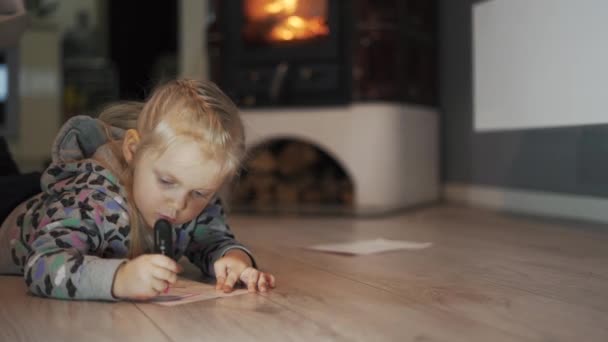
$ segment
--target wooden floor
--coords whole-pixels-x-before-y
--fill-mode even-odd
[[[0,276],[0,341],[81,341],[136,340],[143,341],[246,341],[250,340],[277,341],[608,341],[608,227],[532,219],[458,207],[441,206],[380,219],[231,217],[232,226],[239,239],[251,247],[263,269],[274,272],[279,287],[269,295],[245,295],[173,307],[165,307],[149,304],[58,301],[27,296],[22,278]],[[426,250],[394,252],[376,255],[352,257],[317,253],[300,248],[312,244],[365,239],[378,237],[433,242],[434,246]]]

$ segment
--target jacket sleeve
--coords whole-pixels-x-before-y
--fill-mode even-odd
[[[40,221],[43,225],[37,230],[29,245],[31,249],[24,270],[24,275],[27,286],[32,293],[40,296],[67,299],[116,300],[111,293],[115,273],[117,269],[127,259],[103,259],[98,256],[104,243],[103,225],[105,224],[104,207],[98,204],[89,196],[83,198],[72,193],[63,193],[61,200],[48,205],[43,218],[32,218]]]
[[[196,219],[195,227],[191,232],[190,241],[186,249],[185,254],[191,262],[197,266],[205,276],[215,277],[213,264],[227,252],[232,249],[240,249],[247,253],[251,259],[253,267],[257,267],[255,260],[249,250],[235,240],[234,236],[226,222],[225,215],[220,198],[216,197],[210,203]]]

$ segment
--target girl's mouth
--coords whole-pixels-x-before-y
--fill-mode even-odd
[[[175,223],[175,217],[171,217],[163,214],[160,214],[159,217],[159,219],[163,219],[168,221],[172,224]]]

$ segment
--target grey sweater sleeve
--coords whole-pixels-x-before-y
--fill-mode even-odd
[[[53,221],[40,228],[33,240],[29,245],[30,252],[24,267],[24,278],[31,293],[39,296],[66,299],[117,300],[112,295],[113,280],[117,269],[127,259],[102,259],[96,255],[103,241],[103,235],[92,219],[82,217],[78,210],[73,210],[69,217],[54,217]]]
[[[221,202],[220,198],[215,198],[207,208],[197,217],[195,227],[191,233],[191,240],[186,249],[185,254],[191,262],[201,269],[203,275],[208,276],[215,277],[214,263],[231,249],[240,249],[248,254],[252,262],[253,267],[257,268],[257,265],[250,250],[235,240],[234,234],[230,231]]]
[[[67,228],[53,229],[54,234],[64,234],[56,238],[49,234],[40,235],[34,242],[35,248],[24,268],[24,275],[27,286],[32,293],[41,296],[68,299],[116,300],[111,293],[114,277],[117,269],[126,259],[105,259],[92,255],[87,255],[84,250],[74,246],[74,241],[87,241],[83,233]]]

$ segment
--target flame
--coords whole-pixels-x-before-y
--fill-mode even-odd
[[[300,1],[296,0],[247,0],[246,14],[249,19],[259,23],[267,22],[269,20],[273,20],[273,25],[264,35],[263,39],[269,41],[286,41],[310,39],[320,36],[324,36],[329,34],[329,29],[323,16],[306,16],[304,12],[312,6],[314,2],[318,6],[319,1],[313,1],[303,2],[304,9],[298,7]],[[316,10],[315,14],[319,14]]]
[[[292,40],[310,39],[319,36],[323,36],[328,34],[329,30],[322,17],[305,18],[298,16],[289,16],[277,25],[270,31],[269,36],[270,40],[283,40],[287,41]]]
[[[264,8],[265,12],[269,14],[279,14],[283,13],[287,14],[291,14],[295,13],[297,6],[298,0],[275,0],[265,5]]]

